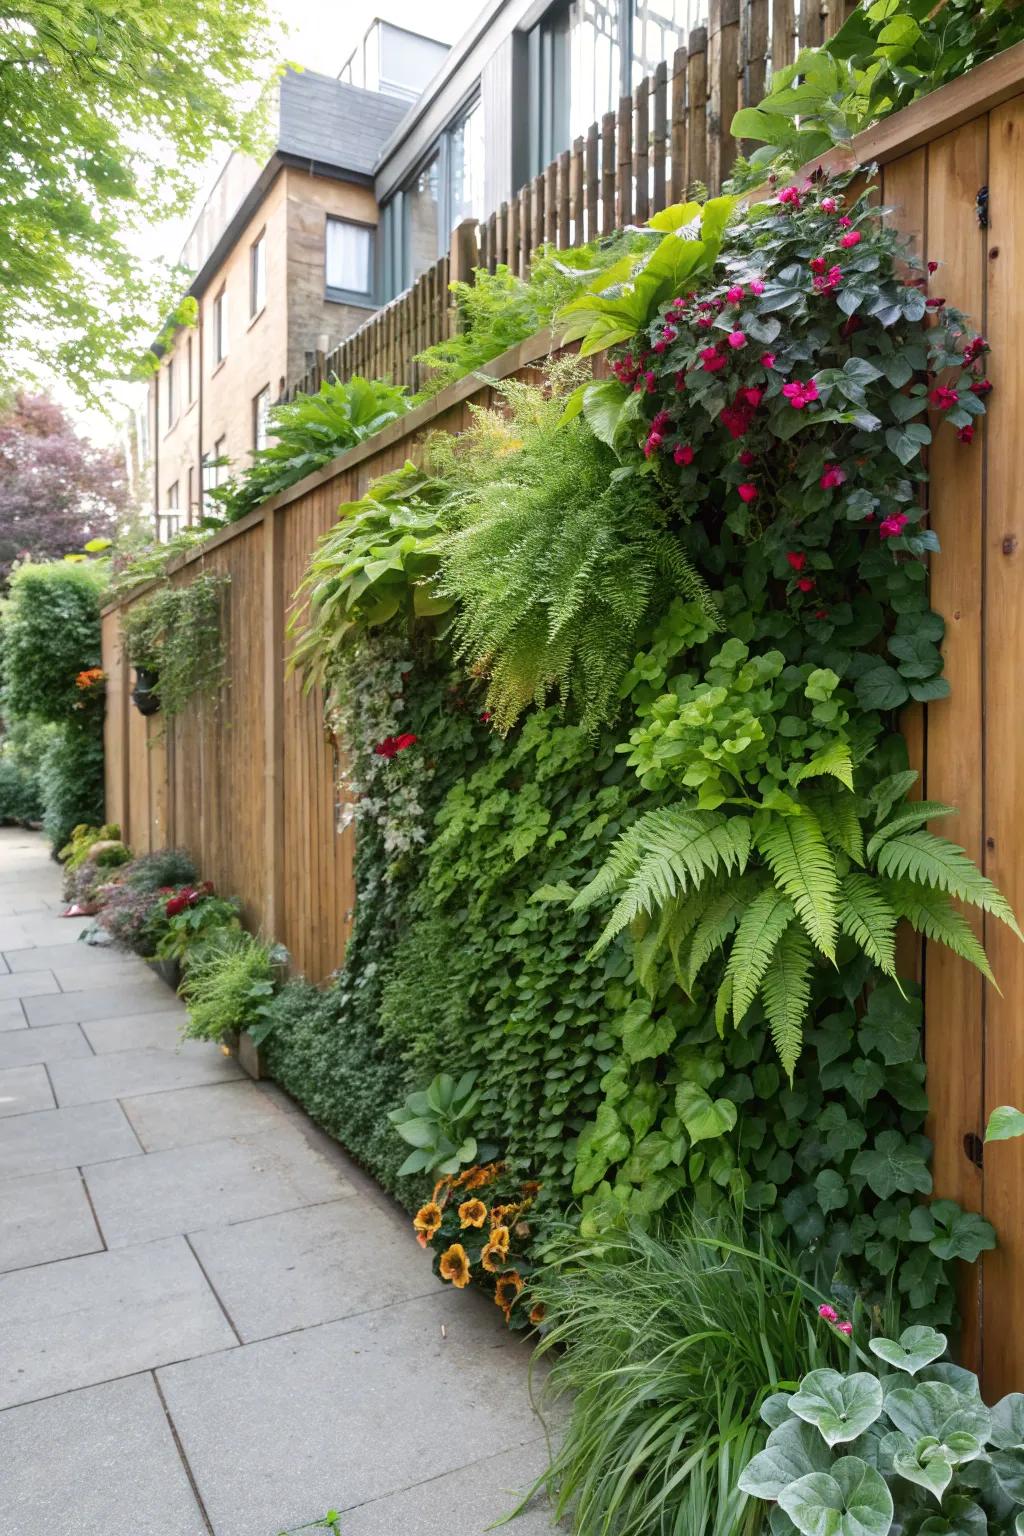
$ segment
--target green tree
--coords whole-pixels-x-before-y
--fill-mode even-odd
[[[46,367],[87,396],[100,378],[130,374],[149,338],[154,314],[170,315],[181,275],[140,259],[130,248],[133,228],[184,205],[194,190],[194,172],[219,143],[257,151],[265,113],[253,82],[271,78],[278,37],[262,0],[0,0],[0,382]]]

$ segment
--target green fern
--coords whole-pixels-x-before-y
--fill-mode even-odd
[[[879,882],[866,874],[850,873],[841,881],[838,915],[840,927],[887,976],[895,977],[895,934],[897,915],[887,899]]]
[[[827,841],[835,850],[846,854],[856,865],[863,865],[865,856],[864,837],[858,810],[858,798],[845,789],[834,786],[811,785],[802,790],[801,798],[818,821]]]
[[[806,934],[794,923],[784,931],[766,972],[761,989],[761,996],[775,1048],[790,1080],[802,1046],[804,1021],[808,1014],[811,1002],[810,978],[814,960],[812,947]]]
[[[915,885],[936,888],[978,907],[1001,920],[1019,937],[1023,937],[1012,909],[1001,893],[978,869],[963,849],[954,843],[923,830],[896,833],[879,848],[876,862],[879,873],[895,880],[906,878]]]
[[[871,837],[867,846],[867,856],[873,859],[883,844],[900,832],[909,831],[924,826],[928,821],[955,814],[954,808],[939,802],[929,801],[905,802]]]
[[[796,917],[792,901],[773,886],[768,886],[753,899],[740,921],[730,953],[726,974],[732,982],[732,1010],[735,1023],[740,1024],[754,998],[784,933]]]
[[[676,971],[681,983],[688,992],[692,992],[697,976],[705,964],[717,950],[721,949],[732,935],[758,888],[757,881],[749,877],[743,878],[710,895],[694,927],[685,966],[680,966],[676,955]]]
[[[797,816],[773,816],[757,837],[757,847],[766,859],[779,886],[791,899],[797,914],[814,944],[830,959],[834,961],[837,929],[838,878],[835,859],[813,814],[805,812]]]
[[[939,890],[922,888],[905,881],[883,881],[882,886],[896,916],[907,921],[929,941],[943,944],[959,956],[973,965],[999,990],[983,946],[961,912],[956,909],[947,895]]]

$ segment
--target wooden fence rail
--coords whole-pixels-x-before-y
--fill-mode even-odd
[[[325,378],[358,375],[392,379],[414,391],[422,387],[428,371],[415,361],[416,354],[456,332],[460,317],[449,301],[448,284],[456,278],[470,280],[477,265],[493,273],[500,263],[522,278],[528,277],[532,254],[545,243],[569,250],[631,223],[642,223],[702,184],[717,193],[735,160],[736,146],[728,130],[735,110],[761,101],[769,72],[793,61],[797,47],[818,45],[834,34],[853,8],[856,0],[709,0],[708,23],[691,31],[685,44],[597,123],[481,223],[466,221],[453,233],[451,250],[419,276],[410,288],[382,308],[290,387],[286,397],[316,392]]]
[[[945,664],[952,695],[908,716],[904,727],[925,796],[956,805],[957,816],[944,825],[1024,914],[1024,717],[1019,700],[1024,666],[1024,531],[1019,462],[1024,386],[1016,331],[1024,282],[1024,205],[1019,194],[1024,149],[1024,43],[859,138],[860,159],[881,163],[881,195],[924,258],[939,262],[939,292],[984,325],[992,341],[990,412],[969,451],[943,433],[932,451],[929,515],[943,548],[932,572],[932,605],[946,617]],[[108,674],[107,815],[121,822],[134,849],[184,843],[219,889],[241,896],[249,921],[290,947],[297,967],[319,981],[341,962],[353,902],[352,833],[338,811],[335,746],[324,734],[320,703],[285,672],[284,617],[317,537],[335,522],[339,502],[361,495],[370,478],[403,463],[427,428],[462,429],[470,400],[490,401],[487,385],[477,376],[460,382],[222,533],[182,564],[171,579],[187,582],[203,565],[231,576],[228,598],[229,685],[216,706],[190,707],[161,738],[159,716],[148,722],[130,706],[116,607],[103,620],[103,665]],[[1019,1388],[1024,1380],[1024,1331],[1015,1325],[1024,1308],[1024,1141],[980,1146],[986,1116],[998,1103],[1024,1104],[1024,947],[999,922],[973,920],[984,937],[1001,992],[940,946],[927,946],[918,967],[924,980],[935,1190],[992,1219],[1001,1242],[965,1288],[963,1358],[982,1367],[989,1395]],[[550,339],[538,336],[487,366],[492,379],[525,370],[544,359]],[[980,228],[975,201],[980,187],[988,186],[990,228]]]

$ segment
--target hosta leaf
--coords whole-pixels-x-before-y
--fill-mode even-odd
[[[858,1372],[845,1376],[831,1369],[822,1369],[811,1372],[802,1379],[798,1392],[790,1398],[790,1409],[801,1419],[814,1425],[830,1447],[853,1440],[879,1418],[883,1408],[882,1386],[877,1378],[865,1372]]]
[[[858,1457],[848,1456],[836,1461],[828,1473],[812,1473],[785,1488],[779,1496],[779,1504],[804,1536],[887,1536],[892,1522],[894,1506],[891,1494],[881,1474]]]
[[[827,1470],[831,1464],[831,1453],[813,1426],[798,1419],[790,1419],[771,1432],[766,1448],[749,1462],[738,1479],[739,1488],[749,1495],[766,1500],[777,1500],[785,1487],[809,1473]]]
[[[879,1359],[899,1370],[914,1376],[927,1365],[941,1357],[946,1350],[947,1340],[942,1334],[927,1326],[912,1326],[903,1331],[898,1341],[886,1338],[877,1338],[869,1341],[869,1348]]]

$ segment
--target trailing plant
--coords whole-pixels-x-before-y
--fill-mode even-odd
[[[293,401],[278,403],[269,411],[267,429],[273,443],[255,452],[245,470],[208,494],[221,507],[228,522],[241,518],[280,491],[291,486],[402,415],[409,408],[404,387],[354,376],[343,382],[334,377],[322,384],[316,395],[297,395]]]
[[[129,539],[117,542],[110,564],[110,579],[106,596],[109,601],[121,601],[141,586],[164,579],[174,561],[202,547],[216,531],[226,525],[223,517],[204,514],[197,524],[181,529],[164,543],[148,537],[139,542]]]
[[[201,946],[190,951],[181,989],[188,1007],[188,1018],[184,1028],[185,1038],[221,1040],[228,1034],[247,1031],[256,1045],[261,1045],[275,1024],[275,1017],[270,1006],[274,994],[279,968],[289,959],[282,945],[265,945],[244,929],[222,925]]]
[[[164,908],[166,923],[155,949],[156,959],[175,961],[187,967],[196,953],[226,930],[238,930],[241,926],[238,900],[216,897],[208,882],[199,888],[187,886],[167,898]]]
[[[756,184],[768,163],[780,156],[799,167],[837,144],[848,144],[854,134],[974,68],[986,59],[1024,38],[1024,20],[1018,8],[1001,0],[947,0],[939,7],[924,0],[874,0],[873,4],[855,7],[841,29],[819,49],[802,49],[793,64],[773,72],[770,91],[757,106],[740,109],[732,119],[731,132],[735,137],[762,142],[763,146],[750,156],[749,169],[735,184]]]
[[[739,1472],[738,1489],[749,1496],[775,1503],[771,1529],[796,1530],[809,1536],[828,1530],[839,1536],[887,1536],[888,1531],[933,1532],[971,1531],[1013,1533],[1019,1529],[1024,1503],[1024,1395],[1013,1393],[987,1408],[974,1374],[944,1360],[948,1340],[928,1327],[913,1327],[896,1338],[873,1338],[859,1360],[868,1369],[815,1369],[804,1376],[795,1392],[776,1393],[763,1404],[762,1417],[772,1427],[766,1448]]]
[[[214,695],[225,683],[224,603],[230,577],[203,571],[188,582],[173,586],[168,582],[122,611],[122,636],[126,654],[133,667],[157,674],[157,690],[163,715],[172,719],[193,701]]]
[[[546,1392],[566,1403],[568,1418],[544,1480],[553,1494],[556,1516],[567,1516],[575,1533],[614,1532],[629,1536],[687,1531],[717,1536],[747,1536],[761,1525],[737,1479],[764,1444],[767,1432],[758,1412],[769,1395],[796,1384],[808,1371],[843,1358],[843,1338],[814,1324],[809,1303],[813,1295],[791,1268],[786,1250],[766,1237],[748,1243],[742,1225],[723,1202],[717,1219],[683,1216],[656,1235],[631,1230],[595,1245],[568,1233],[529,1292],[532,1304],[544,1307],[546,1331],[538,1352],[552,1361]]]
[[[553,368],[548,389],[507,381],[498,387],[506,411],[472,408],[473,424],[458,438],[435,444],[434,458],[451,486],[445,513],[456,526],[445,544],[438,589],[458,604],[452,630],[458,655],[488,679],[487,708],[504,732],[531,703],[543,706],[552,692],[592,730],[616,713],[619,687],[645,620],[677,590],[699,605],[707,632],[719,622],[706,587],[670,530],[670,504],[652,477],[624,469],[581,417],[558,429],[568,388],[579,376],[577,363]]]
[[[389,1112],[388,1116],[397,1134],[413,1149],[399,1170],[399,1175],[428,1173],[455,1174],[464,1164],[473,1162],[479,1157],[485,1161],[495,1156],[497,1147],[480,1146],[469,1130],[480,1103],[480,1095],[476,1088],[476,1073],[466,1072],[457,1081],[448,1073],[438,1074],[425,1090],[412,1093],[402,1106]]]
[[[502,1161],[469,1167],[456,1177],[452,1169],[435,1184],[430,1198],[415,1213],[412,1224],[421,1245],[433,1249],[435,1275],[460,1290],[471,1284],[490,1295],[510,1327],[539,1322],[542,1314],[530,1308],[528,1286],[535,1265],[527,1255],[532,1233],[531,1212],[540,1187],[535,1181],[524,1179]]]

